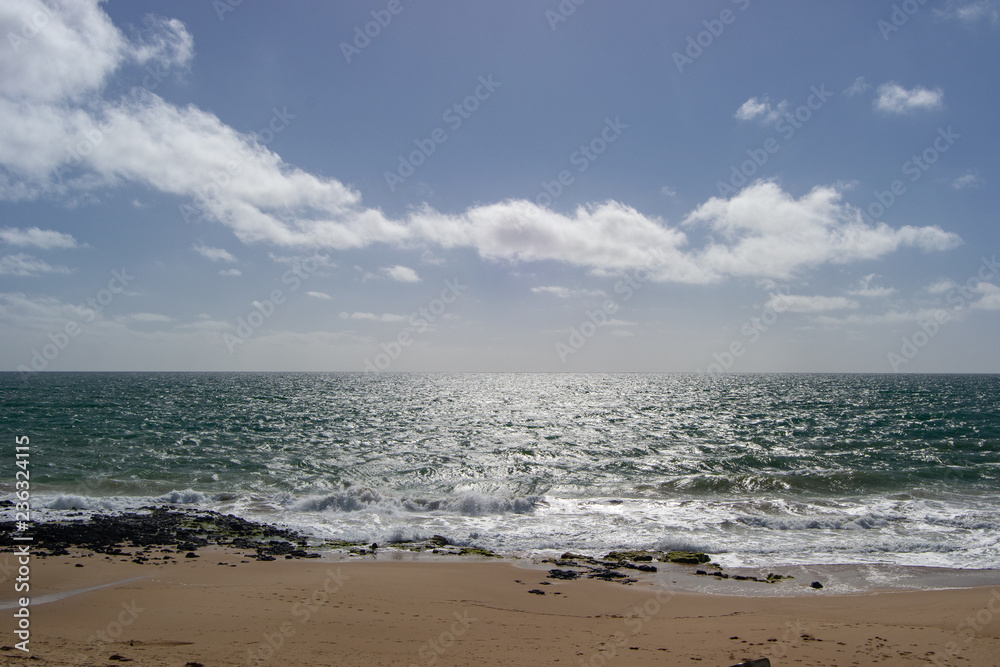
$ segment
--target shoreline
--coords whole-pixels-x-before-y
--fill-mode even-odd
[[[246,550],[208,546],[197,557],[146,562],[76,550],[67,555],[32,559],[32,597],[75,593],[30,607],[32,626],[31,654],[39,665],[110,664],[130,660],[133,665],[255,665],[306,664],[327,665],[614,664],[640,665],[681,664],[732,665],[744,659],[769,657],[773,664],[988,664],[1000,650],[1000,587],[839,595],[819,590],[815,596],[761,597],[701,594],[664,589],[645,579],[628,586],[593,579],[547,579],[545,571],[505,560],[453,558],[447,561],[348,559],[281,559],[271,562],[248,559]],[[19,664],[25,654],[9,648],[16,640],[4,638],[0,664]],[[13,637],[12,617],[5,614],[4,637]],[[9,580],[0,601],[13,597]]]
[[[262,523],[210,510],[165,504],[143,507],[136,511],[73,513],[62,519],[50,519],[32,524],[32,554],[37,558],[60,557],[79,550],[105,555],[108,560],[132,560],[139,564],[197,556],[200,549],[220,547],[243,549],[242,560],[315,559],[325,562],[351,562],[358,559],[376,562],[452,562],[478,558],[508,562],[522,569],[563,572],[563,578],[594,577],[627,584],[642,582],[677,591],[716,595],[754,597],[786,597],[823,594],[847,595],[900,591],[931,591],[1000,586],[1000,570],[947,568],[880,563],[860,564],[777,564],[772,567],[725,567],[713,561],[713,555],[697,552],[642,550],[614,551],[595,556],[551,550],[546,555],[497,553],[463,541],[436,534],[428,539],[379,545],[315,538],[278,524]],[[15,549],[15,522],[0,521],[0,568],[7,572],[10,556],[2,555]]]

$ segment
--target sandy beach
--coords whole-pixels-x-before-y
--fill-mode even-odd
[[[339,563],[324,560],[256,562],[237,550],[202,549],[198,558],[177,557],[140,564],[89,552],[32,560],[30,664],[47,665],[324,665],[634,665],[697,664],[724,666],[767,656],[773,665],[993,665],[1000,654],[1000,587],[840,596],[819,592],[811,596],[757,598],[670,592],[639,583],[630,586],[595,580],[558,581],[509,561],[385,562],[357,559]],[[3,664],[23,664],[28,655],[14,648],[13,587],[10,577],[5,592]]]

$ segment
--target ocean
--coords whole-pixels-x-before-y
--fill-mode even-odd
[[[214,510],[292,528],[320,537],[380,543],[440,535],[510,555],[542,555],[571,551],[594,555],[621,548],[677,548],[702,550],[727,567],[884,564],[973,569],[1000,569],[1000,375],[685,374],[156,373],[4,373],[0,375],[0,414],[8,459],[0,497],[14,499],[14,437],[29,435],[32,493],[37,521],[165,504]]]

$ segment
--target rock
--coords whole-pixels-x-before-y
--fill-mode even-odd
[[[448,546],[452,543],[446,537],[439,535],[433,535],[428,542],[432,545],[438,547]]]
[[[818,581],[815,581],[810,584],[810,588],[817,589],[821,589],[825,587]]]
[[[528,592],[532,594],[541,595],[545,595],[545,592],[539,589],[532,589],[528,591]]]
[[[707,554],[699,552],[669,551],[661,556],[659,560],[662,562],[670,562],[682,564],[690,564],[695,565],[710,562],[711,558]]]
[[[193,552],[188,552],[185,556],[185,558],[198,558],[201,557],[197,554]]]
[[[604,559],[618,561],[623,561],[627,560],[639,562],[648,562],[653,560],[654,556],[658,555],[658,552],[652,552],[644,550],[636,550],[632,551],[621,551],[611,552],[606,555]]]
[[[623,567],[639,571],[648,572],[657,572],[657,567],[652,565],[637,564],[631,563],[624,563]]]
[[[551,569],[549,571],[548,578],[564,580],[573,580],[579,578],[580,572],[572,570]]]

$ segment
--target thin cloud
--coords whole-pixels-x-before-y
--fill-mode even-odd
[[[242,275],[242,271],[238,269],[233,268],[218,270],[218,275],[222,276],[233,277],[237,277]]]
[[[983,295],[970,306],[974,309],[989,310],[1000,310],[1000,287],[991,283],[983,282],[976,287],[975,291]]]
[[[343,319],[384,322],[400,322],[408,320],[405,316],[395,314],[387,313],[380,315],[370,312],[355,312],[351,313],[345,312],[340,312],[339,317]]]
[[[213,262],[222,261],[222,262],[233,263],[237,262],[237,258],[225,249],[210,247],[203,244],[194,244],[193,249],[199,254]]]
[[[970,171],[965,174],[957,178],[951,183],[951,187],[956,190],[978,187],[983,183],[982,177],[975,172]]]
[[[842,92],[848,97],[854,97],[864,93],[871,88],[871,85],[866,82],[863,76],[858,76],[851,85]]]
[[[971,24],[985,19],[995,24],[1000,22],[1000,11],[995,0],[962,0],[957,2],[951,2],[943,9],[934,11],[941,18],[959,20]]]
[[[313,298],[324,300],[331,300],[332,298],[331,296],[325,293],[316,291],[307,291],[306,295]]]
[[[559,286],[540,286],[531,288],[531,293],[542,294],[548,294],[558,298],[591,297],[606,296],[606,293],[602,290],[571,289]]]
[[[115,321],[122,324],[135,323],[161,323],[173,321],[173,318],[162,314],[141,312],[124,315],[116,316]]]
[[[895,114],[904,114],[920,110],[928,111],[942,108],[944,95],[943,90],[939,88],[933,90],[920,86],[908,89],[895,82],[889,82],[879,86],[874,104],[876,109],[883,112]]]
[[[897,291],[893,288],[876,286],[875,283],[882,277],[877,274],[869,274],[861,279],[858,283],[858,287],[847,293],[853,296],[859,296],[869,298],[883,298],[891,296]]]
[[[8,275],[22,277],[34,277],[44,274],[68,274],[72,271],[66,266],[53,266],[43,260],[23,253],[0,257],[0,275]]]
[[[24,229],[11,227],[0,228],[0,240],[8,244],[22,247],[29,246],[47,250],[52,249],[66,249],[78,247],[78,243],[72,235],[52,230],[43,230],[37,227],[33,227]]]
[[[420,278],[416,271],[411,268],[399,265],[389,267],[385,267],[381,270],[391,279],[399,282],[410,283],[420,282]]]
[[[843,297],[811,296],[782,294],[771,294],[766,304],[767,308],[771,308],[778,312],[811,313],[837,310],[854,309],[858,307],[858,303]]]
[[[776,121],[784,115],[787,107],[787,100],[782,100],[773,108],[767,95],[762,98],[752,97],[742,104],[733,116],[739,120],[743,121],[758,120],[763,123],[771,123]]]

